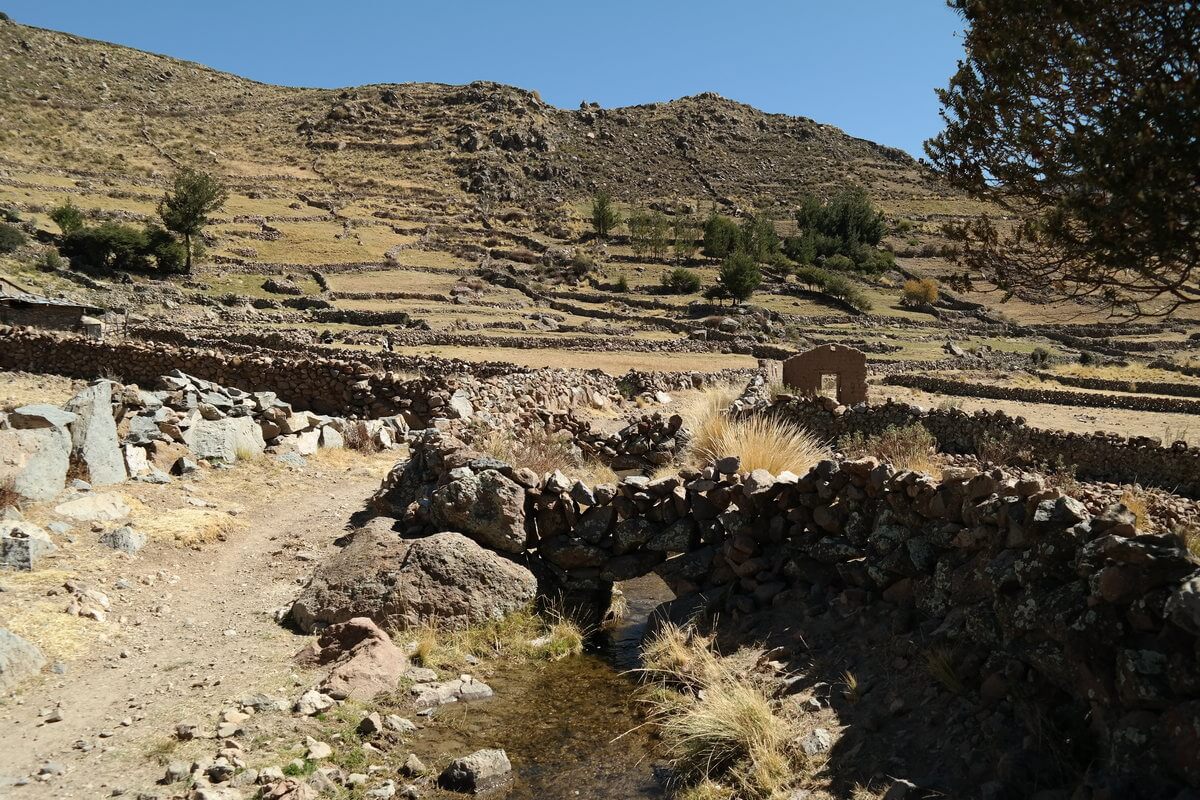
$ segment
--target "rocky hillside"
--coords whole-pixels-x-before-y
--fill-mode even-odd
[[[0,24],[0,156],[12,165],[57,167],[67,171],[149,177],[177,162],[199,163],[237,177],[310,177],[331,183],[340,192],[385,184],[393,191],[422,191],[431,205],[471,193],[489,200],[557,206],[606,185],[628,200],[693,199],[731,205],[789,203],[801,192],[859,183],[891,205],[946,197],[946,193],[907,153],[852,137],[809,119],[768,114],[709,93],[665,103],[607,110],[591,105],[567,111],[545,104],[535,93],[487,82],[460,87],[429,84],[380,85],[343,90],[292,89],[262,84],[175,59],[9,22]]]

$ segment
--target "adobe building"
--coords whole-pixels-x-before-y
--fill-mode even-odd
[[[841,405],[853,405],[867,401],[867,371],[865,354],[855,348],[833,344],[826,344],[789,358],[783,362],[782,373],[783,383],[803,395],[810,396],[826,395],[834,397]]]

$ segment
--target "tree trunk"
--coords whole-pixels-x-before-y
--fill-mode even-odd
[[[184,235],[186,255],[185,264],[185,272],[190,274],[192,267],[192,251],[190,239],[190,234],[186,233]]]

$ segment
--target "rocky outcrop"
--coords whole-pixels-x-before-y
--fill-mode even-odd
[[[46,659],[36,646],[5,629],[0,628],[0,692],[7,692],[16,687],[18,683],[38,673],[46,665]]]
[[[45,530],[29,522],[8,520],[0,522],[0,567],[21,571],[29,571],[35,568],[41,558],[56,551],[56,547]]]
[[[300,629],[308,632],[357,617],[367,617],[381,627],[402,630],[433,622],[453,626],[462,626],[499,618],[533,601],[538,582],[528,569],[484,548],[462,534],[446,532],[415,539],[404,539],[393,532],[373,527],[359,530],[345,549],[320,566],[291,608],[290,616]]]
[[[524,492],[522,487],[495,470],[486,470],[476,473],[467,469],[461,476],[438,488],[430,499],[430,515],[435,526],[463,533],[490,549],[510,553],[522,553],[526,548]]]
[[[86,467],[88,482],[94,486],[101,486],[119,483],[126,479],[126,470],[123,456],[118,443],[116,426],[113,415],[112,382],[103,379],[97,381],[74,396],[65,406],[66,410],[77,415],[77,419],[70,425],[72,443],[76,460]]]
[[[480,794],[500,787],[511,779],[512,765],[503,749],[484,749],[452,761],[439,776],[439,785],[452,791]]]

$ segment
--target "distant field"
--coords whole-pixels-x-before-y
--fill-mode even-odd
[[[598,369],[618,377],[631,369],[667,371],[696,371],[713,372],[729,368],[755,368],[757,360],[748,356],[714,354],[692,354],[580,351],[543,349],[487,348],[437,346],[435,347],[399,347],[395,351],[415,355],[430,355],[474,361],[504,361],[523,366]]]

